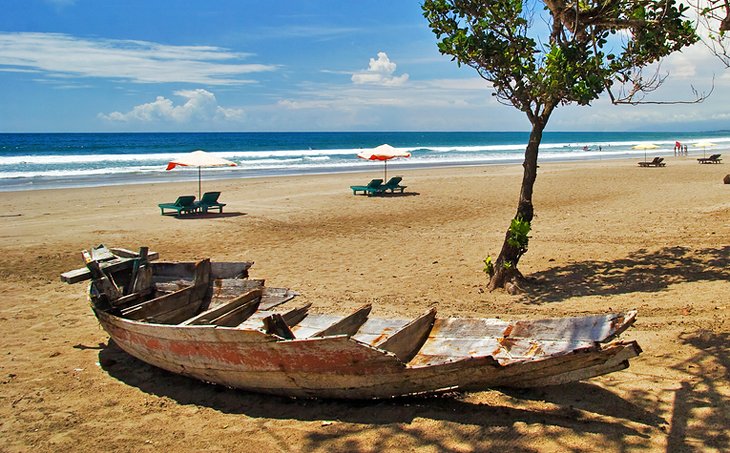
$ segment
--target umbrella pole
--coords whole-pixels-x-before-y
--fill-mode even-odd
[[[384,160],[384,181],[387,181],[387,160]]]
[[[198,199],[202,198],[201,197],[201,168],[200,166],[198,167],[199,171],[199,185],[198,183],[199,189],[199,194]]]

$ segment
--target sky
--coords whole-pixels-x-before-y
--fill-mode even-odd
[[[435,38],[421,12],[419,0],[0,0],[0,132],[308,131],[527,131],[530,125],[523,113],[495,101],[489,86],[471,67],[460,67],[438,51]],[[700,91],[715,90],[702,104],[612,106],[605,96],[588,107],[560,106],[548,123],[548,131],[698,131],[730,129],[730,72],[700,44],[670,57],[660,68],[669,78],[651,100],[693,100],[692,87]]]

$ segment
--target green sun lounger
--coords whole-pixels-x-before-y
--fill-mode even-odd
[[[162,203],[157,205],[161,210],[161,215],[165,215],[165,209],[175,211],[175,215],[177,215],[196,212],[197,206],[195,202],[195,196],[181,196],[173,203]]]
[[[383,193],[383,179],[373,179],[365,186],[349,186],[353,191],[353,195],[357,195],[357,192],[362,191],[364,195],[375,195]]]
[[[656,157],[651,161],[646,161],[638,162],[638,165],[642,167],[663,167],[667,164],[663,162],[664,158],[662,157]]]
[[[721,163],[722,159],[720,159],[721,154],[714,154],[709,157],[705,158],[698,158],[697,161],[701,164],[717,164]]]
[[[403,193],[406,186],[401,186],[400,183],[403,177],[397,176],[391,178],[388,182],[382,185],[383,191],[390,190],[392,194],[396,191]]]
[[[227,204],[218,202],[218,199],[221,193],[222,192],[205,192],[202,197],[201,200],[195,203],[199,210],[203,212],[203,213],[207,213],[209,209],[218,209],[218,213],[222,213],[222,208]]]

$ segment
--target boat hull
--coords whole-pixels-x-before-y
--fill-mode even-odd
[[[275,339],[261,331],[211,326],[181,326],[159,325],[133,321],[98,311],[97,315],[103,327],[120,348],[140,360],[168,371],[204,381],[244,390],[285,396],[354,399],[388,398],[405,395],[440,392],[448,390],[482,390],[493,387],[530,387],[561,384],[588,378],[627,368],[629,359],[642,352],[636,342],[615,342],[603,347],[571,351],[560,355],[502,364],[490,356],[472,357],[438,365],[409,367],[392,354],[367,345],[347,336],[285,340]]]

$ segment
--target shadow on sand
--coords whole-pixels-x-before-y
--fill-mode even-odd
[[[196,213],[188,214],[177,216],[169,216],[179,220],[196,220],[207,219],[226,218],[237,217],[247,215],[246,213],[236,212],[231,212],[219,213],[209,212],[207,213]]]
[[[628,427],[619,420],[599,420],[587,418],[575,408],[587,411],[600,412],[601,402],[608,398],[615,403],[610,411],[609,417],[623,418],[647,425],[656,425],[662,421],[608,391],[589,384],[577,384],[554,387],[547,391],[558,408],[544,411],[466,402],[461,394],[455,393],[429,397],[405,397],[378,401],[322,400],[297,399],[252,393],[205,383],[159,369],[140,361],[126,353],[110,340],[109,345],[99,351],[99,364],[112,377],[152,395],[170,398],[183,405],[197,405],[211,408],[224,413],[276,419],[294,419],[304,421],[335,420],[346,422],[382,425],[408,423],[419,417],[485,427],[510,427],[517,422],[570,428],[580,420],[580,430],[618,438],[625,436],[646,436],[634,428]],[[514,393],[516,399],[536,399],[539,393]],[[578,403],[567,396],[581,394]]]
[[[668,437],[667,452],[694,451],[727,451],[730,444],[730,414],[727,410],[727,395],[726,391],[728,379],[730,375],[730,334],[726,333],[715,334],[706,331],[699,334],[685,335],[679,338],[683,345],[692,347],[697,351],[692,357],[671,367],[687,375],[680,383],[680,387],[675,391],[670,433]]]
[[[412,192],[396,193],[386,192],[380,193],[376,195],[366,195],[362,194],[352,195],[356,197],[361,197],[371,199],[390,198],[409,197],[416,196],[420,196],[420,193],[411,191]]]
[[[650,293],[659,292],[676,283],[708,281],[730,281],[730,245],[716,248],[694,249],[683,247],[671,247],[652,252],[641,249],[622,259],[611,261],[585,261],[552,268],[529,275],[530,283],[525,289],[525,301],[535,303],[560,302],[572,297],[601,295],[605,296],[641,292]]]

